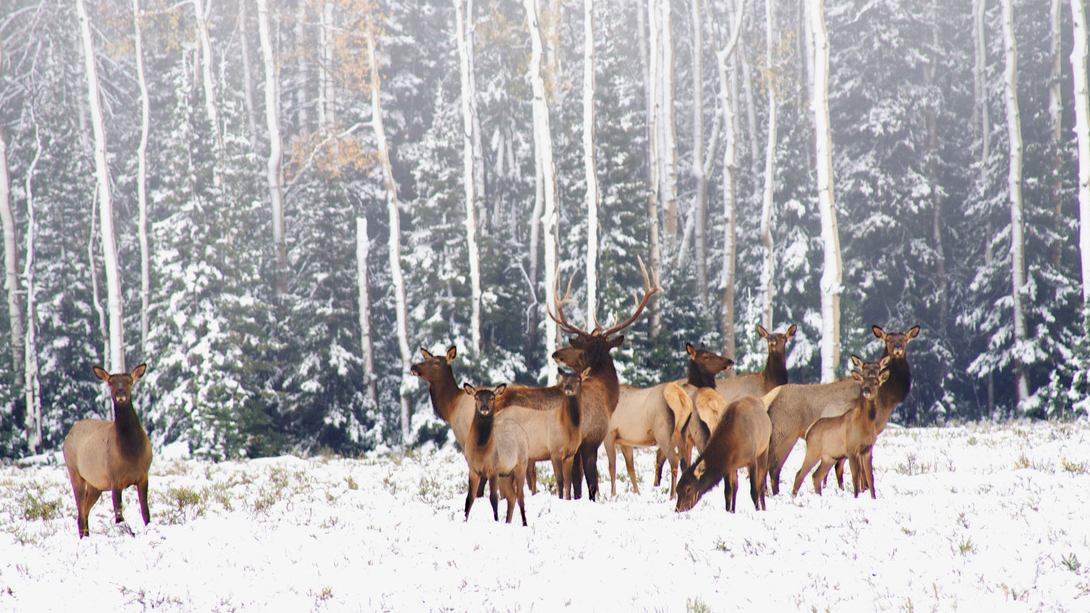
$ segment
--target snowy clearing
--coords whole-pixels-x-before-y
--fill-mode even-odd
[[[542,490],[526,499],[529,528],[493,522],[487,500],[477,501],[467,523],[462,518],[466,469],[461,453],[449,448],[359,459],[286,457],[223,463],[157,458],[152,466],[150,527],[142,527],[134,489],[125,492],[125,512],[135,537],[114,526],[108,493],[92,509],[90,538],[78,540],[72,496],[63,465],[0,468],[0,610],[225,611],[699,611],[1087,611],[1090,604],[1090,423],[1023,423],[926,429],[888,429],[875,449],[876,501],[831,488],[818,498],[807,481],[800,495],[768,497],[768,512],[754,512],[743,473],[737,515],[727,515],[720,485],[687,514],[676,514],[664,488],[651,488],[653,452],[637,453],[643,495],[634,495],[626,478],[618,477],[618,496],[610,499],[607,466],[602,452],[603,500],[565,502]],[[792,480],[804,453],[799,443],[784,468],[785,481]],[[552,482],[545,464],[539,464],[540,480]]]

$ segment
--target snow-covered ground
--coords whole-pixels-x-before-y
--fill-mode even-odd
[[[466,469],[461,455],[451,448],[358,459],[288,457],[223,463],[157,458],[151,469],[151,526],[143,527],[134,489],[125,493],[125,513],[136,536],[127,536],[114,526],[108,492],[92,510],[91,537],[78,540],[71,493],[63,465],[0,468],[0,610],[5,611],[635,611],[1090,611],[1090,422],[1026,423],[886,431],[875,450],[876,501],[831,488],[818,498],[807,483],[798,497],[769,497],[767,513],[753,510],[744,473],[736,516],[725,513],[721,486],[710,492],[690,513],[676,514],[665,490],[651,487],[651,451],[637,453],[644,494],[634,495],[626,478],[618,480],[619,495],[610,499],[604,453],[598,458],[605,480],[602,500],[565,502],[542,490],[526,499],[529,528],[493,522],[487,499],[478,500],[467,523],[462,518]],[[783,473],[790,482],[803,456],[800,442]]]

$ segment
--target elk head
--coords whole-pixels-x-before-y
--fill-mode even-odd
[[[714,376],[719,373],[733,368],[734,364],[733,360],[721,356],[705,349],[697,349],[689,343],[686,343],[686,350],[692,361],[700,371]]]
[[[503,394],[506,390],[506,384],[500,384],[494,388],[482,387],[475,388],[466,382],[464,389],[467,395],[474,398],[476,411],[479,414],[484,417],[491,416],[495,411],[495,398]]]
[[[558,385],[561,391],[568,397],[574,397],[578,396],[583,379],[584,380],[590,376],[590,368],[584,368],[581,373],[572,372],[561,370],[558,374]]]
[[[876,396],[879,387],[888,380],[890,374],[888,367],[892,359],[892,356],[885,356],[878,362],[864,362],[858,356],[852,355],[851,360],[858,370],[852,370],[852,377],[861,384],[861,394],[864,399],[871,400]]]
[[[140,364],[130,373],[110,374],[102,368],[95,366],[93,369],[95,376],[100,380],[108,384],[111,391],[111,396],[115,404],[127,404],[131,403],[132,396],[131,391],[133,385],[138,379],[142,377],[146,370],[146,364]]]
[[[915,326],[904,333],[887,333],[877,325],[872,325],[872,331],[876,337],[884,341],[886,345],[886,350],[888,354],[896,359],[904,359],[906,354],[907,344],[917,336],[920,330],[920,326]]]
[[[444,373],[450,372],[453,377],[450,365],[456,355],[457,350],[455,346],[451,346],[448,350],[445,356],[434,356],[424,349],[420,349],[424,359],[422,362],[412,365],[410,371],[412,375],[419,377],[431,383],[439,380]]]
[[[759,336],[767,341],[769,356],[775,356],[782,359],[785,355],[787,341],[794,336],[797,330],[797,326],[792,324],[785,333],[781,334],[777,333],[769,333],[761,325],[757,325],[757,329]]]

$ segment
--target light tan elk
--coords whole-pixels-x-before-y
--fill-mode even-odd
[[[578,374],[561,371],[557,387],[564,395],[564,402],[549,409],[539,409],[516,405],[506,405],[501,410],[499,400],[506,394],[502,391],[496,391],[497,422],[511,421],[518,424],[526,434],[528,443],[528,467],[538,461],[551,461],[556,479],[558,497],[572,499],[572,470],[575,457],[581,442],[580,430],[581,418],[578,395],[583,380],[589,376],[589,369]],[[526,478],[534,479],[536,474],[530,471]]]
[[[655,293],[662,289],[652,283],[641,260],[640,266],[644,282],[644,296],[637,300],[634,312],[624,321],[605,330],[597,322],[594,330],[588,332],[568,322],[563,311],[564,304],[572,302],[567,295],[562,298],[556,296],[556,313],[548,313],[564,333],[574,335],[569,340],[570,345],[553,352],[553,359],[573,369],[589,368],[589,376],[583,380],[579,395],[579,404],[581,411],[581,441],[579,455],[573,467],[573,497],[581,497],[581,482],[585,476],[589,498],[595,501],[598,493],[597,451],[607,435],[610,418],[616,407],[619,395],[619,383],[615,366],[609,351],[623,343],[624,336],[614,336],[635,322]]]
[[[876,497],[874,484],[871,451],[877,436],[876,424],[878,417],[877,399],[880,387],[890,378],[890,371],[886,369],[892,359],[888,356],[877,363],[865,363],[853,354],[852,361],[860,370],[853,370],[851,377],[860,384],[860,393],[848,411],[840,415],[818,419],[810,427],[805,435],[806,445],[806,457],[794,480],[792,495],[796,495],[806,475],[820,462],[813,474],[814,491],[820,496],[823,481],[835,463],[846,458],[850,461],[853,479],[854,493],[857,498],[863,484],[870,488],[872,498]]]
[[[768,443],[771,432],[771,423],[768,417],[765,400],[755,396],[744,396],[730,403],[713,431],[706,447],[694,463],[684,471],[678,483],[676,511],[681,512],[691,509],[705,493],[726,477],[727,484],[724,492],[727,512],[735,512],[738,487],[737,470],[743,467],[748,468],[750,483],[750,494],[756,509],[763,511],[766,507],[764,497],[768,455]],[[770,397],[779,392],[772,391]]]
[[[519,507],[523,527],[527,525],[524,496],[524,483],[528,458],[528,445],[525,431],[514,421],[497,419],[494,404],[495,396],[503,393],[505,386],[501,384],[495,388],[476,388],[466,383],[464,389],[467,396],[474,400],[475,409],[465,453],[470,467],[470,487],[466,497],[465,513],[466,521],[476,496],[476,487],[487,479],[490,484],[490,498],[493,508],[494,518],[498,521],[498,508],[497,487],[501,490],[507,502],[506,522],[511,524],[515,502]]]
[[[836,416],[848,410],[860,393],[859,383],[851,376],[831,383],[807,385],[785,384],[777,398],[769,407],[769,414],[773,425],[769,461],[769,476],[772,493],[778,495],[781,470],[795,443],[818,418]],[[892,390],[902,390],[905,395],[910,385],[910,376],[905,350],[908,341],[917,336],[919,330],[917,326],[902,334],[879,334],[880,328],[873,326],[872,331],[886,342],[885,355],[900,354],[891,363]],[[887,418],[896,404],[887,407],[896,397],[883,394],[879,399],[879,421],[884,414]]]
[[[438,416],[449,424],[460,447],[465,451],[475,411],[474,401],[464,393],[455,380],[451,364],[457,353],[456,347],[451,346],[445,355],[435,356],[424,349],[420,349],[424,361],[411,365],[410,373],[428,382],[429,386],[429,393],[433,408]],[[471,472],[468,492],[480,497],[483,493],[483,483],[475,484]]]
[[[132,404],[132,386],[145,373],[146,365],[142,363],[130,373],[110,374],[98,367],[94,367],[95,377],[109,385],[114,409],[114,421],[87,419],[78,422],[72,427],[63,444],[63,454],[77,505],[77,522],[80,538],[89,535],[88,517],[90,510],[104,491],[112,491],[115,522],[121,524],[124,520],[122,510],[122,491],[128,487],[136,485],[144,525],[150,523],[150,512],[148,504],[148,473],[153,454],[149,439],[138,418]]]

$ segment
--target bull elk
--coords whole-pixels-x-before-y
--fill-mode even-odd
[[[640,266],[644,282],[644,296],[637,299],[634,311],[625,321],[606,329],[596,322],[593,330],[588,332],[568,322],[562,308],[573,301],[569,299],[570,291],[562,299],[554,287],[556,314],[549,309],[548,314],[564,333],[573,335],[569,340],[569,345],[552,353],[553,359],[573,369],[589,368],[588,377],[583,380],[579,394],[579,404],[582,415],[580,425],[581,443],[579,449],[579,456],[573,467],[573,494],[576,499],[581,497],[581,480],[586,479],[588,495],[591,500],[596,500],[598,491],[597,452],[607,434],[610,418],[617,405],[619,394],[619,379],[610,351],[622,344],[624,337],[616,335],[634,323],[655,293],[662,290],[656,283],[652,283],[641,259]]]
[[[523,526],[527,526],[524,496],[524,483],[528,458],[528,445],[525,431],[514,421],[497,420],[494,404],[495,397],[503,393],[505,386],[501,384],[495,388],[480,387],[476,388],[467,383],[464,387],[466,395],[474,400],[475,409],[471,424],[471,431],[465,451],[470,470],[470,487],[466,497],[465,516],[467,520],[474,501],[477,486],[487,480],[490,484],[490,499],[493,508],[494,518],[498,521],[498,508],[497,487],[501,489],[507,504],[506,522],[510,523],[513,517],[514,505],[518,504]]]
[[[851,376],[831,383],[807,385],[785,384],[777,398],[769,407],[769,413],[773,426],[769,462],[769,475],[772,493],[778,495],[781,470],[795,443],[818,418],[838,416],[849,410],[860,393],[859,383]],[[876,325],[871,330],[886,343],[883,356],[891,355],[889,392],[882,393],[878,400],[878,421],[883,429],[894,407],[907,395],[911,380],[906,354],[906,344],[918,335],[920,328],[916,326],[904,333],[887,334]]]
[[[95,376],[109,386],[114,408],[114,421],[87,419],[78,422],[71,428],[63,444],[63,454],[77,505],[77,522],[80,538],[89,535],[88,517],[90,510],[104,491],[111,490],[116,524],[124,522],[122,510],[122,493],[125,488],[136,485],[144,525],[150,523],[150,512],[148,504],[148,474],[153,455],[149,439],[137,416],[132,403],[132,385],[145,374],[146,364],[140,364],[130,373],[110,374],[98,366],[93,369]]]
[[[872,498],[876,497],[873,478],[872,449],[877,437],[878,401],[879,389],[889,378],[891,373],[887,368],[891,359],[888,355],[877,363],[865,363],[853,354],[852,360],[859,370],[852,370],[852,378],[860,385],[860,393],[847,412],[836,416],[817,419],[804,434],[807,445],[805,458],[794,480],[792,495],[796,495],[806,475],[820,462],[813,474],[814,491],[820,496],[823,481],[834,464],[847,458],[851,464],[854,492],[856,498],[864,485],[870,488]]]
[[[737,470],[747,466],[750,480],[750,494],[756,509],[762,510],[766,509],[764,497],[768,455],[768,443],[771,432],[771,423],[767,414],[766,401],[770,401],[778,393],[775,389],[766,399],[748,395],[733,401],[725,410],[721,419],[713,431],[704,450],[693,464],[684,471],[678,482],[676,511],[681,512],[691,509],[704,494],[726,477],[727,485],[724,492],[727,512],[735,512],[738,487]]]

